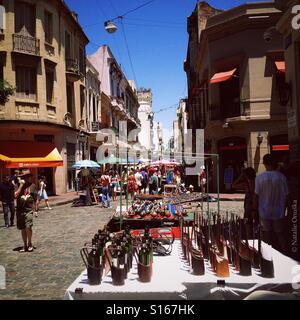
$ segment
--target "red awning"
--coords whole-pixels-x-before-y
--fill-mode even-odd
[[[285,61],[275,61],[275,63],[277,70],[281,73],[285,73]]]
[[[272,151],[288,151],[289,149],[289,145],[273,145],[272,147]]]
[[[57,149],[53,144],[44,142],[26,141],[0,141],[0,167],[9,168],[26,168],[49,167],[54,167],[63,166],[63,160],[59,153]]]
[[[228,71],[214,74],[210,81],[211,84],[223,82],[231,79],[236,71],[237,69],[236,67],[235,69]]]

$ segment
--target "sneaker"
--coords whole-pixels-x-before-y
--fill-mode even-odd
[[[48,210],[52,210],[52,208],[50,207],[48,207]]]
[[[7,224],[6,223],[5,228],[9,228],[9,224]]]

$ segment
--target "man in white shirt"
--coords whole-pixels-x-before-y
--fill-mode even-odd
[[[286,243],[284,235],[284,220],[287,204],[288,186],[286,177],[280,172],[275,170],[275,165],[273,157],[269,154],[264,156],[263,161],[266,171],[260,175],[256,177],[255,186],[255,194],[253,207],[254,209],[254,216],[258,210],[262,234],[262,240],[269,244],[273,243],[273,239],[277,238],[278,242],[284,254],[286,251]]]
[[[141,194],[142,186],[143,177],[139,170],[138,169],[135,174],[135,180],[138,187],[139,194],[140,192]]]

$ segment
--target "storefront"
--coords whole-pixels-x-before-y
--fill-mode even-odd
[[[0,146],[0,158],[1,180],[3,174],[13,174],[17,170],[30,169],[34,175],[36,182],[40,176],[45,176],[47,183],[47,190],[50,195],[55,193],[54,187],[55,183],[54,178],[54,168],[63,166],[63,160],[57,149],[53,143],[46,142],[26,141],[1,141]]]
[[[247,162],[247,144],[245,138],[237,137],[230,137],[218,141],[218,152],[220,156],[220,187],[221,191],[231,191],[231,186],[234,180],[240,176],[242,168],[243,168]]]

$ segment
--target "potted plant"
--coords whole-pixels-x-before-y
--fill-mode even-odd
[[[9,83],[5,80],[0,80],[0,105],[4,105],[9,100],[9,96],[13,95],[14,94],[16,89]]]

